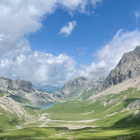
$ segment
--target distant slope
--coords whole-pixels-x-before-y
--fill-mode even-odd
[[[80,100],[88,98],[93,92],[96,86],[102,83],[103,81],[104,80],[95,78],[91,80],[89,80],[86,78],[81,76],[68,82],[60,89],[56,92],[55,92],[53,96],[56,98],[67,99],[82,99]]]
[[[59,90],[60,88],[54,86],[48,85],[34,85],[35,89],[39,91],[50,93],[53,93]]]

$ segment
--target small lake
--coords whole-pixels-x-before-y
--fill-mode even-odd
[[[55,105],[55,104],[59,104],[57,103],[48,103],[50,104],[38,105],[35,107],[44,109],[49,108]]]

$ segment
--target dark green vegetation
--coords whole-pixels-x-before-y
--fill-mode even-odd
[[[2,93],[0,93],[0,97],[3,97],[5,95]]]
[[[21,126],[22,124],[26,123],[27,120],[26,119],[24,116],[19,116],[14,112],[11,110],[11,112],[8,112],[5,107],[5,110],[0,107],[0,132],[4,132],[2,133],[12,131],[17,129],[17,126]],[[38,118],[38,114],[36,113],[34,109],[27,107],[23,108],[27,111],[28,114],[29,112],[29,115],[33,115],[34,120],[36,118]],[[38,108],[37,110],[39,110]]]
[[[8,131],[12,129],[16,129],[16,125],[23,123],[23,120],[22,120],[17,116],[13,114],[5,112],[6,111],[0,108],[0,130],[1,132],[6,131]]]
[[[129,88],[128,90],[120,92],[119,94],[113,94],[103,95],[94,99],[82,101],[75,100],[59,103],[48,109],[38,110],[29,106],[25,106],[27,110],[28,108],[28,112],[36,110],[41,114],[45,113],[49,113],[49,119],[52,119],[45,124],[49,127],[40,128],[38,127],[46,122],[46,120],[41,120],[24,126],[25,129],[23,129],[5,133],[1,131],[0,138],[2,139],[6,138],[10,140],[11,139],[39,139],[46,139],[50,140],[55,139],[66,140],[70,139],[77,140],[86,140],[84,139],[91,140],[114,140],[118,139],[135,140],[140,140],[140,117],[136,118],[132,116],[138,108],[130,110],[127,110],[127,106],[132,102],[140,99],[140,90],[137,90],[137,88]],[[75,126],[79,128],[75,130],[69,129]]]
[[[31,104],[31,101],[29,100],[16,95],[12,95],[11,93],[10,97],[17,102],[24,104]]]
[[[87,91],[86,90],[79,96],[78,97],[79,91],[79,89],[76,90],[70,94],[69,95],[69,96],[65,98],[71,99],[76,98],[74,99],[80,100],[84,100],[90,97],[94,91],[95,89],[95,87],[93,87],[93,88]],[[82,86],[81,87],[82,89]]]

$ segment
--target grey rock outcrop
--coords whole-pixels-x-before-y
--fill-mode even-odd
[[[140,100],[137,100],[133,102],[128,105],[127,108],[129,110],[133,109],[138,108],[140,107]]]
[[[109,102],[109,104],[115,103],[115,102],[119,100],[120,99],[111,99]]]
[[[96,94],[105,90],[109,88],[114,85],[118,85],[117,84],[122,82],[128,79],[133,78],[137,78],[135,77],[140,76],[140,46],[137,46],[134,50],[124,54],[122,58],[119,62],[115,69],[111,70],[111,71],[109,75],[105,80],[101,86],[97,88],[96,89],[94,93],[95,94]]]
[[[140,116],[140,110],[136,110],[132,117],[135,118],[139,118]]]

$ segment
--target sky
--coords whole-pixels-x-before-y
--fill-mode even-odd
[[[134,50],[136,46],[140,45],[140,0],[64,0],[0,0],[0,76],[13,79],[20,79],[30,81],[34,84],[47,84],[62,87],[66,82],[79,76],[84,76],[90,78],[103,78],[107,77],[111,70],[115,68],[124,53]]]

